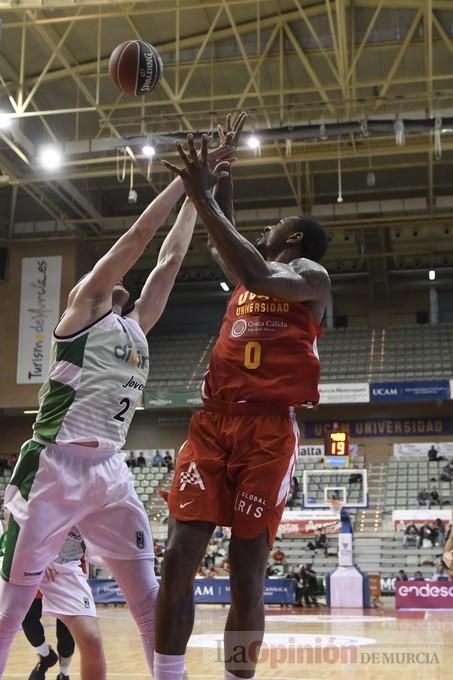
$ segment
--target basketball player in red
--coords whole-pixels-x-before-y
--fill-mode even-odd
[[[182,680],[186,645],[192,631],[194,616],[192,581],[216,524],[232,527],[229,555],[232,604],[227,618],[225,634],[225,679],[253,678],[264,629],[263,583],[268,556],[283,512],[298,451],[299,434],[294,409],[299,406],[311,407],[317,404],[320,367],[316,342],[321,333],[320,325],[330,293],[330,281],[326,270],[318,263],[326,251],[329,238],[319,224],[308,218],[290,217],[265,228],[254,246],[237,232],[232,221],[232,193],[231,174],[217,183],[216,194],[225,210],[220,208],[211,189],[217,181],[207,164],[207,138],[204,134],[199,158],[192,137],[188,137],[189,155],[176,145],[185,167],[181,170],[166,161],[165,166],[183,179],[185,188],[207,230],[211,245],[216,251],[226,274],[237,284],[228,306],[203,386],[204,408],[192,417],[188,438],[178,455],[173,483],[168,499],[171,518],[157,610],[155,680]]]

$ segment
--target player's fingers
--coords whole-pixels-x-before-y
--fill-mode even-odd
[[[187,169],[189,169],[190,165],[190,161],[184,150],[182,146],[179,142],[176,142],[175,145],[177,150],[180,157]]]
[[[201,150],[200,154],[202,162],[206,165],[207,164],[208,152],[208,136],[205,134],[202,135],[201,144]]]
[[[226,117],[226,124],[225,128],[226,132],[230,132],[232,129],[232,123],[231,125],[232,118],[232,114],[230,113],[228,113]]]
[[[198,160],[198,156],[197,151],[195,145],[194,137],[192,134],[188,134],[190,135],[187,135],[187,142],[189,151],[190,159],[192,162],[196,162]]]
[[[244,125],[247,119],[247,114],[246,112],[242,112],[239,116],[235,123],[233,130],[234,128],[233,144],[236,145],[238,144],[241,133]]]
[[[229,161],[223,161],[219,163],[218,163],[215,168],[214,170],[214,174],[220,177],[224,177],[229,175],[230,168],[230,164]]]
[[[169,171],[177,175],[182,177],[183,175],[183,171],[178,168],[177,166],[170,162],[166,160],[162,159],[161,162]]]
[[[219,139],[219,143],[222,144],[225,138],[225,134],[223,129],[221,125],[219,123],[217,126],[217,132]]]

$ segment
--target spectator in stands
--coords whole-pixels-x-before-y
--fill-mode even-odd
[[[279,548],[272,553],[272,557],[274,561],[274,563],[279,564],[284,564],[286,556],[285,553]]]
[[[309,549],[315,552],[318,550],[322,550],[327,557],[327,537],[323,529],[321,529],[316,531],[314,543],[310,541],[307,545],[307,549]]]
[[[424,489],[420,490],[417,496],[417,506],[425,505],[429,508],[430,508],[431,500],[431,496],[427,488]]]
[[[407,526],[404,532],[403,542],[403,546],[405,549],[408,545],[408,543],[415,544],[415,546],[418,542],[419,538],[419,531],[416,525],[413,523]]]
[[[436,487],[433,487],[430,493],[431,499],[431,505],[437,505],[441,506],[440,496],[438,491]]]
[[[431,523],[427,523],[422,525],[419,532],[419,542],[418,547],[424,547],[424,541],[426,540],[431,542],[431,546],[434,547],[436,539],[436,530],[435,532],[434,527]]]
[[[298,607],[298,588],[300,579],[299,575],[296,571],[295,567],[293,565],[289,565],[285,578],[293,580],[295,583],[295,590],[294,605]],[[281,604],[280,607],[290,607],[290,604]]]
[[[441,519],[437,518],[434,524],[435,542],[441,547],[443,547],[446,541],[446,531],[445,526]]]
[[[217,570],[213,565],[208,571],[207,576],[210,578],[214,578],[218,576],[219,574]]]
[[[452,461],[450,461],[442,470],[440,477],[440,481],[452,482],[453,480],[453,470]]]
[[[146,467],[146,460],[143,454],[143,451],[140,451],[136,462],[138,467],[141,468]]]
[[[436,581],[445,581],[449,579],[448,573],[446,567],[441,563],[435,567],[432,578],[431,580]]]
[[[160,470],[161,469],[163,462],[163,458],[159,450],[156,450],[152,460],[152,466],[160,468],[158,469]]]
[[[398,575],[396,578],[397,581],[409,581],[408,576],[404,569],[400,569],[402,570],[399,570]]]
[[[291,481],[290,484],[290,488],[288,496],[287,505],[290,508],[294,507],[296,501],[299,488],[299,482],[296,476],[293,476]]]
[[[363,483],[362,473],[354,473],[349,476],[349,485],[350,487],[357,484],[361,487]]]
[[[428,460],[431,462],[435,462],[444,460],[446,459],[442,456],[438,456],[438,450],[433,444],[429,450],[428,453]]]
[[[206,573],[204,568],[200,565],[196,573],[195,579],[205,578],[206,577]]]
[[[133,468],[137,466],[137,462],[135,458],[134,453],[133,451],[130,451],[129,457],[126,461],[126,465],[130,468]]]
[[[416,571],[414,575],[414,579],[412,580],[421,581],[425,581],[425,579],[421,571]]]
[[[166,451],[163,459],[163,463],[166,467],[168,473],[172,471],[173,469],[173,460],[171,455],[169,451]]]

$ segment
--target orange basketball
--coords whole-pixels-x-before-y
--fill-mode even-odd
[[[163,71],[163,62],[158,52],[150,43],[136,40],[131,40],[122,43],[114,48],[110,56],[108,66],[110,76],[114,84],[123,92],[132,96],[142,96],[152,92],[159,82]]]

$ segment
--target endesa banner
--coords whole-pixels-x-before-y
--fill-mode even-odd
[[[199,604],[229,604],[231,600],[229,578],[225,577],[195,579],[194,586],[195,602]],[[295,583],[293,579],[279,578],[267,578],[265,582],[264,603],[269,604],[293,604],[295,597]],[[125,603],[125,598],[116,582],[112,580],[102,580],[94,579],[89,581],[93,596],[96,604],[116,604]]]
[[[396,609],[453,609],[453,581],[404,581],[406,582],[396,581],[395,600]]]
[[[419,401],[446,400],[450,398],[450,389],[449,380],[438,380],[371,383],[370,386],[370,402]]]

